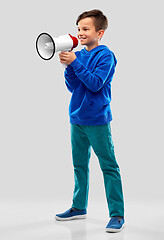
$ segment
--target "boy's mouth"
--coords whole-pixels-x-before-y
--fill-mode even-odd
[[[79,38],[79,41],[82,43],[86,41],[86,38]]]
[[[81,37],[79,37],[79,40],[83,40],[87,38]]]

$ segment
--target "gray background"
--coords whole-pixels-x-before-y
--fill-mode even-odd
[[[162,1],[149,1],[145,0],[139,1],[85,1],[45,1],[41,0],[29,1],[14,0],[16,1],[2,1],[0,10],[1,48],[0,57],[1,61],[0,82],[0,197],[4,199],[8,198],[23,199],[68,199],[68,205],[71,201],[73,189],[73,170],[71,156],[70,134],[68,110],[69,102],[71,96],[64,83],[63,68],[59,61],[58,54],[50,61],[43,61],[37,54],[35,48],[35,42],[38,35],[42,32],[47,32],[55,37],[69,33],[76,35],[77,31],[75,23],[77,16],[83,11],[97,8],[103,11],[109,20],[109,26],[102,40],[102,44],[106,44],[116,55],[118,63],[112,85],[112,104],[113,120],[111,124],[116,156],[121,170],[125,199],[164,199],[163,182],[163,162],[164,158],[163,151],[163,75],[163,14]],[[102,174],[96,157],[93,152],[90,164],[90,198],[102,198],[105,202],[105,197]],[[74,50],[81,50],[80,45]]]

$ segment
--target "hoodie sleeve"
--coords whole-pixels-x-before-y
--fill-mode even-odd
[[[93,72],[92,72],[88,69],[80,62],[78,58],[75,59],[70,65],[73,69],[74,72],[78,79],[82,81],[90,91],[95,92],[99,91],[103,86],[107,79],[111,71],[114,73],[115,63],[113,54],[112,53],[107,55],[104,54],[99,60]]]
[[[72,92],[75,87],[77,83],[77,78],[71,66],[68,65],[64,72],[65,82],[66,85],[68,90],[72,93]]]

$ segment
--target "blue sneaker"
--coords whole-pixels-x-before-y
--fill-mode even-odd
[[[116,233],[114,232],[119,232],[123,229],[125,225],[125,221],[124,218],[118,217],[111,217],[111,218],[107,226],[106,227],[106,232],[111,232]]]
[[[65,212],[61,214],[56,214],[55,219],[60,221],[64,221],[76,219],[82,219],[86,218],[87,211],[85,209],[83,210],[76,210],[73,208],[71,208]]]

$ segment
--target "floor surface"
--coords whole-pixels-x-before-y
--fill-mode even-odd
[[[154,202],[148,203],[139,201],[126,203],[126,227],[119,233],[106,233],[105,228],[109,220],[106,206],[100,201],[90,205],[88,208],[87,218],[82,220],[76,220],[64,222],[59,222],[54,219],[55,214],[65,211],[68,207],[65,202],[59,201],[54,202],[50,201],[39,202],[37,201],[0,201],[0,239],[3,240],[43,240],[98,240],[108,240],[112,239],[119,240],[164,240],[164,206],[162,202]]]

